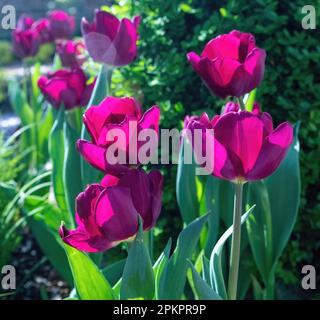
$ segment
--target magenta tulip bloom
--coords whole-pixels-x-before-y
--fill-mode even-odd
[[[219,178],[241,182],[259,180],[267,177],[273,173],[278,167],[285,156],[289,147],[293,140],[293,127],[287,122],[282,123],[274,130],[271,116],[267,113],[254,114],[254,113],[245,111],[233,112],[231,111],[220,116],[216,116],[211,121],[205,113],[197,119],[193,119],[187,124],[187,128],[191,130],[198,129],[214,129],[214,153],[208,156],[210,161],[214,162],[214,168],[213,175]],[[198,149],[194,149],[196,153]]]
[[[146,129],[153,129],[158,135],[159,125],[160,111],[159,107],[153,106],[142,115],[140,107],[135,99],[127,97],[125,98],[107,97],[97,106],[91,106],[85,113],[83,119],[85,125],[91,137],[92,141],[78,140],[77,146],[79,151],[86,161],[96,168],[105,172],[116,174],[127,170],[126,164],[109,164],[106,154],[112,142],[106,140],[109,130],[113,129],[117,129],[124,133],[126,139],[121,146],[121,150],[126,156],[129,165],[130,151],[138,154],[139,148],[144,144],[139,142],[134,150],[129,150],[129,141],[131,140],[129,127],[129,123],[135,123],[138,135],[141,130]]]
[[[138,38],[138,31],[137,31],[140,21],[140,17],[135,17],[132,22],[126,18],[119,20],[113,15],[104,11],[96,10],[93,23],[90,23],[83,17],[81,24],[82,33],[84,37],[86,46],[90,55],[94,61],[116,67],[129,64],[137,57],[137,47],[136,43]]]
[[[138,232],[138,216],[141,215],[143,222],[143,229],[147,230],[153,227],[160,213],[161,209],[162,186],[163,180],[162,175],[157,171],[153,171],[148,174],[141,169],[137,170],[131,170],[125,175],[120,178],[108,175],[103,180],[100,184],[95,184],[88,186],[86,190],[79,195],[76,200],[76,219],[78,226],[75,230],[67,230],[63,225],[60,229],[60,236],[64,242],[80,250],[88,252],[101,252],[109,249],[121,242],[133,237]]]
[[[61,41],[57,42],[56,46],[56,50],[59,55],[62,65],[67,68],[71,68],[80,67],[84,61],[83,53],[84,49],[84,45],[81,41],[76,42],[71,40],[64,40],[66,41]]]
[[[256,88],[262,81],[264,73],[266,53],[263,49],[256,47],[253,35],[235,30],[227,34],[221,35],[208,42],[200,56],[193,52],[188,53],[187,57],[193,68],[200,76],[208,88],[216,95],[222,98],[230,96],[240,97]]]
[[[38,52],[40,44],[40,40],[39,33],[35,29],[19,30],[18,29],[12,32],[12,45],[13,51],[18,57],[22,58],[35,56]]]
[[[33,28],[37,30],[39,34],[41,43],[42,44],[48,43],[53,41],[53,37],[51,33],[50,24],[49,20],[45,18],[41,19],[40,19],[35,22],[32,27]]]
[[[48,13],[48,19],[50,23],[50,31],[54,39],[63,39],[70,38],[72,35],[75,29],[75,18],[64,11],[60,10],[56,10]]]
[[[59,70],[46,76],[41,76],[38,81],[38,85],[42,93],[47,100],[53,107],[58,109],[63,105],[67,109],[71,109],[75,107],[85,106],[88,102],[92,92],[95,83],[87,84],[87,80],[86,76],[80,68],[76,68],[71,70]]]
[[[32,17],[25,14],[22,14],[17,23],[16,30],[21,31],[25,31],[31,28],[34,22],[34,19]]]

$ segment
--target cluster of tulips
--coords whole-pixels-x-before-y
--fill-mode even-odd
[[[47,18],[35,21],[30,17],[22,16],[12,37],[14,51],[22,58],[36,54],[40,44],[52,41],[56,41],[56,52],[60,58],[62,68],[39,78],[38,85],[44,98],[57,111],[68,111],[87,106],[82,118],[83,124],[75,145],[81,157],[81,170],[72,174],[82,176],[84,191],[77,195],[73,215],[75,219],[74,229],[61,224],[59,234],[65,244],[85,252],[103,252],[125,241],[131,241],[140,230],[149,231],[153,228],[160,214],[162,201],[163,175],[157,170],[147,171],[139,164],[110,163],[106,154],[113,144],[107,141],[108,132],[114,128],[124,131],[127,142],[120,146],[126,157],[130,158],[129,122],[136,122],[137,132],[148,128],[159,132],[160,108],[154,105],[144,113],[139,102],[132,98],[107,96],[106,85],[112,69],[130,64],[137,58],[138,28],[142,18],[136,17],[132,20],[125,18],[120,20],[109,12],[96,10],[93,22],[82,19],[81,26],[84,42],[69,40],[75,28],[74,18],[61,11],[50,12]],[[274,128],[270,114],[262,111],[261,106],[255,101],[248,102],[253,91],[260,85],[264,75],[266,52],[257,47],[253,35],[234,30],[227,34],[217,36],[208,42],[200,56],[193,52],[187,53],[187,59],[211,92],[218,97],[228,99],[221,113],[210,118],[206,112],[199,116],[187,116],[183,126],[193,132],[197,129],[202,130],[202,146],[209,142],[211,153],[205,157],[212,165],[211,175],[219,179],[233,183],[235,192],[233,220],[228,235],[232,233],[228,293],[220,285],[216,262],[218,251],[211,247],[210,278],[204,285],[195,274],[194,282],[200,297],[236,299],[240,252],[241,227],[243,207],[243,188],[245,184],[264,179],[273,174],[286,156],[293,141],[293,127],[287,121]],[[177,192],[180,208],[183,212],[184,205],[193,202],[186,211],[195,208],[190,192],[192,181],[191,177],[189,182],[185,180],[178,180]],[[92,81],[82,68],[84,61],[89,58],[102,66],[99,75]],[[170,267],[165,270],[170,277],[180,271],[185,275],[187,267],[187,259],[191,259],[191,253],[187,256],[180,252],[175,259],[182,258],[183,268],[169,275]],[[190,139],[189,143],[193,147],[195,159],[203,156],[203,148],[197,148]],[[164,289],[167,281],[176,281],[163,277],[161,284]],[[132,151],[137,153],[144,143],[139,143]],[[179,169],[183,176],[184,164],[179,163]],[[170,266],[175,268],[181,268],[180,262]],[[206,130],[213,130],[214,135],[208,135]],[[179,189],[189,190],[181,195]],[[217,212],[210,212],[209,219]]]

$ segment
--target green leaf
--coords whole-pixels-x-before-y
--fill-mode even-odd
[[[245,103],[245,109],[250,112],[254,109],[253,108],[257,92],[257,88],[253,90],[249,93],[249,94],[247,99]]]
[[[193,155],[192,158],[192,164],[186,164],[185,155],[192,153],[191,146],[186,137],[183,137],[183,142],[180,149],[178,166],[177,171],[176,186],[176,190],[177,200],[179,207],[184,223],[188,224],[199,216],[199,201],[197,195],[196,176],[195,172],[196,166]]]
[[[65,147],[63,167],[63,178],[65,197],[68,211],[74,221],[75,207],[75,200],[77,196],[82,190],[82,186],[80,162],[80,155],[76,149],[76,142],[79,137],[78,131],[72,127],[69,123],[69,121],[65,121],[64,126]]]
[[[188,266],[187,263],[187,259],[191,259],[199,239],[201,231],[204,225],[208,218],[208,215],[206,215],[196,219],[187,226],[180,234],[178,238],[176,247],[173,253],[163,271],[160,278],[159,293],[159,299],[180,299],[183,293],[185,285]]]
[[[54,267],[59,273],[69,284],[73,283],[72,277],[67,258],[62,246],[61,245],[61,241],[58,235],[58,231],[56,230],[53,232],[44,222],[37,218],[37,216],[33,216],[26,219],[29,227],[39,246],[45,255],[49,260]]]
[[[299,206],[300,196],[300,181],[299,158],[299,142],[298,138],[299,124],[295,125],[295,133],[294,140],[284,160],[277,170],[269,177],[263,181],[250,183],[248,205],[252,203],[256,203],[255,215],[250,217],[247,223],[247,227],[250,244],[256,264],[266,286],[272,279],[276,264],[289,238],[295,223]]]
[[[68,257],[69,262],[72,272],[74,281],[78,296],[82,300],[113,300],[114,298],[113,290],[103,274],[93,262],[85,253],[83,253],[68,245],[64,244],[64,247]]]
[[[231,235],[233,231],[233,225],[231,225],[220,238],[213,249],[211,254],[210,261],[210,272],[211,286],[215,292],[225,300],[229,299],[228,298],[225,283],[222,266],[222,251],[225,243]],[[254,204],[241,218],[241,225],[246,220],[255,206]]]
[[[104,275],[110,284],[112,286],[116,284],[122,276],[124,268],[126,261],[126,259],[123,259],[116,262],[105,267],[102,271]]]
[[[148,251],[143,242],[143,236],[142,223],[140,218],[139,221],[139,231],[135,239],[131,245],[128,254],[127,260],[125,265],[121,283],[120,296],[121,299],[153,299],[155,291],[154,282],[154,274],[150,258]]]
[[[155,277],[155,299],[158,300],[159,298],[159,290],[161,275],[163,271],[169,260],[172,242],[171,238],[170,238],[164,250],[159,257],[155,263],[153,267],[153,269]]]
[[[221,298],[208,284],[199,274],[196,270],[192,263],[188,260],[192,272],[192,276],[195,290],[196,290],[199,300],[221,300]]]
[[[49,151],[52,163],[52,181],[55,198],[57,203],[59,207],[65,214],[65,221],[68,227],[73,227],[73,222],[68,214],[68,210],[66,201],[65,196],[65,191],[63,179],[63,168],[64,160],[65,144],[64,133],[63,129],[65,117],[65,112],[63,108],[60,108],[56,119],[53,126],[50,134],[49,147]]]
[[[88,104],[87,109],[93,105],[97,105],[108,95],[109,91],[109,87],[111,83],[112,69],[103,64],[101,68],[96,81],[95,86]],[[82,185],[85,186],[88,184],[95,183],[98,179],[99,171],[92,167],[81,157],[81,169]],[[81,132],[81,139],[90,140],[90,135],[83,124]]]

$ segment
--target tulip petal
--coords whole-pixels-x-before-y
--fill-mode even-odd
[[[83,119],[85,125],[91,136],[93,142],[96,143],[98,142],[101,131],[104,125],[111,123],[116,123],[120,124],[124,120],[126,115],[139,117],[141,112],[138,104],[134,98],[126,97],[125,98],[107,97],[97,106],[91,106],[85,113]]]
[[[258,86],[259,86],[262,80],[264,75],[265,65],[266,54],[265,50],[258,48],[254,48],[249,54],[246,59],[244,64],[244,68],[248,73],[250,76],[248,81],[247,84],[246,92],[250,92],[251,91]]]
[[[200,60],[201,59],[199,55],[198,55],[194,52],[190,52],[187,54],[187,58],[188,60],[191,64],[193,68],[197,73],[198,71],[198,64]]]
[[[265,140],[258,158],[254,166],[247,175],[247,180],[259,180],[264,178],[270,175],[277,169],[281,162],[284,158],[293,140],[293,129],[291,123],[286,122],[279,125]]]
[[[116,244],[111,242],[107,239],[103,237],[99,236],[92,236],[83,229],[84,228],[79,227],[74,230],[67,230],[63,225],[59,231],[60,236],[65,243],[79,250],[87,252],[102,252],[111,248]]]
[[[80,153],[88,163],[97,169],[117,176],[124,173],[129,169],[125,166],[120,164],[108,164],[106,157],[106,149],[95,145],[85,140],[77,140],[77,148]]]
[[[229,155],[233,157],[233,160],[237,158],[241,159],[242,166],[245,173],[252,169],[255,164],[261,149],[264,137],[264,122],[258,117],[249,112],[243,111],[240,113],[231,112],[221,116],[215,127],[215,139],[219,141],[226,149]],[[238,165],[236,162],[234,165]]]
[[[131,197],[131,192],[129,188],[117,186],[113,186],[105,189],[100,196],[97,202],[96,209],[96,219],[97,223],[104,234],[104,236],[112,242],[125,240],[133,236],[138,231],[138,213],[133,204]]]
[[[97,32],[105,35],[112,40],[114,40],[116,36],[119,26],[120,22],[119,21],[115,16],[108,12],[100,10],[97,10],[95,14],[95,20],[94,22],[96,27],[95,30]]]

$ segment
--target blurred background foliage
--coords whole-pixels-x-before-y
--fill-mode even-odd
[[[228,1],[194,0],[185,1],[177,0],[166,1],[156,0],[118,1],[119,6],[113,6],[112,11],[117,14],[132,15],[141,14],[143,18],[140,29],[139,54],[137,61],[128,67],[120,69],[121,74],[114,75],[114,92],[118,95],[131,94],[141,99],[145,108],[157,103],[162,109],[162,128],[181,127],[185,115],[194,113],[198,114],[205,110],[209,112],[219,112],[224,102],[212,96],[188,63],[186,53],[192,50],[200,54],[208,39],[235,29],[255,34],[257,45],[267,50],[266,70],[264,80],[258,91],[258,98],[263,110],[271,114],[276,124],[286,120],[295,123],[300,119],[302,123],[300,137],[301,141],[302,191],[301,206],[295,230],[279,264],[277,274],[283,284],[299,288],[301,266],[307,264],[320,265],[320,241],[319,237],[320,219],[320,168],[319,164],[320,154],[320,62],[320,53],[319,30],[304,30],[301,26],[302,15],[301,8],[306,4],[304,0],[284,1],[277,0],[251,1],[246,0]],[[164,226],[163,235],[157,239],[163,243],[168,236],[181,227],[175,196],[175,183],[176,167],[162,166],[165,176],[164,210],[158,227]],[[317,14],[317,22],[320,23],[320,2],[313,1]]]

